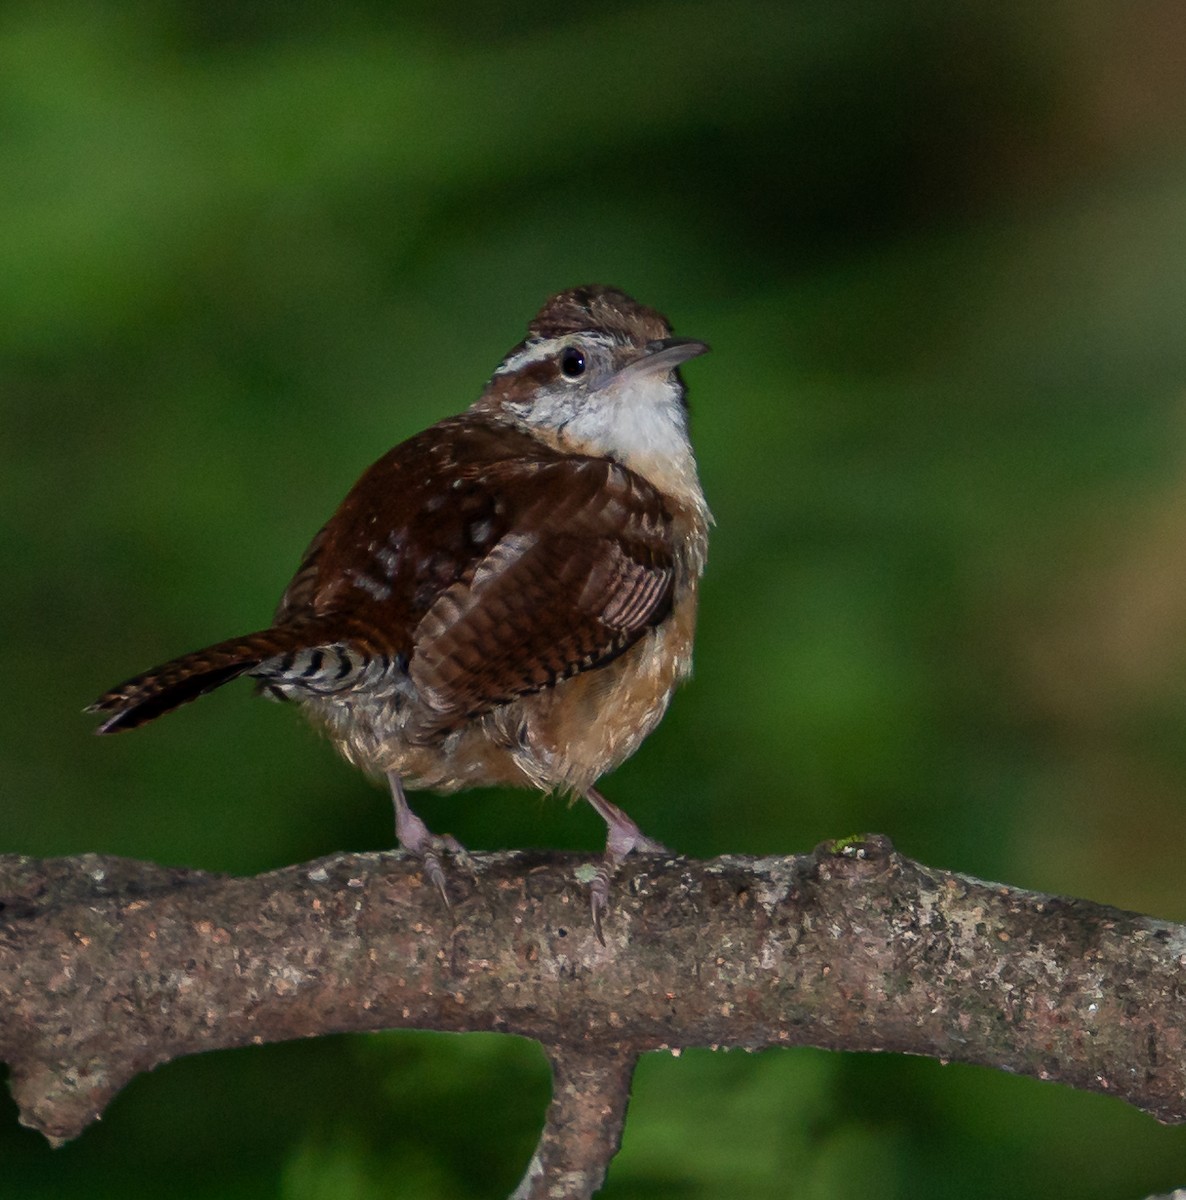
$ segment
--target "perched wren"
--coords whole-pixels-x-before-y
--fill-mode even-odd
[[[434,425],[392,449],[363,475],[309,547],[268,628],[186,654],[112,688],[88,710],[105,714],[100,734],[135,728],[243,674],[277,697],[296,701],[351,762],[391,784],[398,841],[422,860],[426,875],[447,900],[439,853],[460,849],[452,839],[433,836],[408,805],[403,786],[449,792],[472,786],[512,785],[584,796],[607,823],[606,856],[590,890],[597,936],[613,870],[630,851],[662,851],[593,786],[599,777],[628,758],[660,721],[675,686],[689,674],[697,601],[710,519],[690,442],[680,364],[708,350],[700,341],[674,338],[666,318],[614,288],[586,285],[550,298],[467,412]]]

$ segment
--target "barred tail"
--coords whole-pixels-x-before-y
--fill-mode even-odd
[[[233,679],[250,672],[266,660],[298,650],[309,643],[309,630],[297,628],[280,628],[258,632],[216,644],[169,661],[112,688],[87,708],[87,712],[108,714],[96,733],[107,734],[136,728],[219,687]]]

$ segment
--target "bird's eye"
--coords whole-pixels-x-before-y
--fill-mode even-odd
[[[561,374],[567,379],[574,380],[583,375],[586,369],[586,358],[582,351],[574,347],[569,347],[562,352],[559,362]]]

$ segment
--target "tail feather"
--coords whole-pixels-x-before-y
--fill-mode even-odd
[[[250,672],[268,659],[298,650],[309,643],[309,630],[279,628],[259,632],[216,644],[169,661],[112,688],[87,708],[87,712],[108,714],[96,733],[107,734],[135,728],[198,698],[233,679]]]

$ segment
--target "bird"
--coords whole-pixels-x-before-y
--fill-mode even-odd
[[[698,476],[680,365],[709,350],[703,341],[675,337],[667,318],[613,286],[584,285],[550,296],[467,410],[437,423],[391,449],[364,473],[309,545],[267,628],[181,655],[113,687],[86,710],[102,715],[100,735],[134,729],[242,675],[253,678],[259,691],[296,704],[352,764],[390,785],[397,838],[449,906],[442,856],[464,853],[453,837],[433,835],[407,802],[406,789],[445,792],[504,784],[584,798],[606,822],[606,849],[588,890],[592,921],[601,942],[613,874],[630,853],[666,853],[594,785],[632,755],[662,719],[675,687],[690,674],[698,597],[712,519]]]

